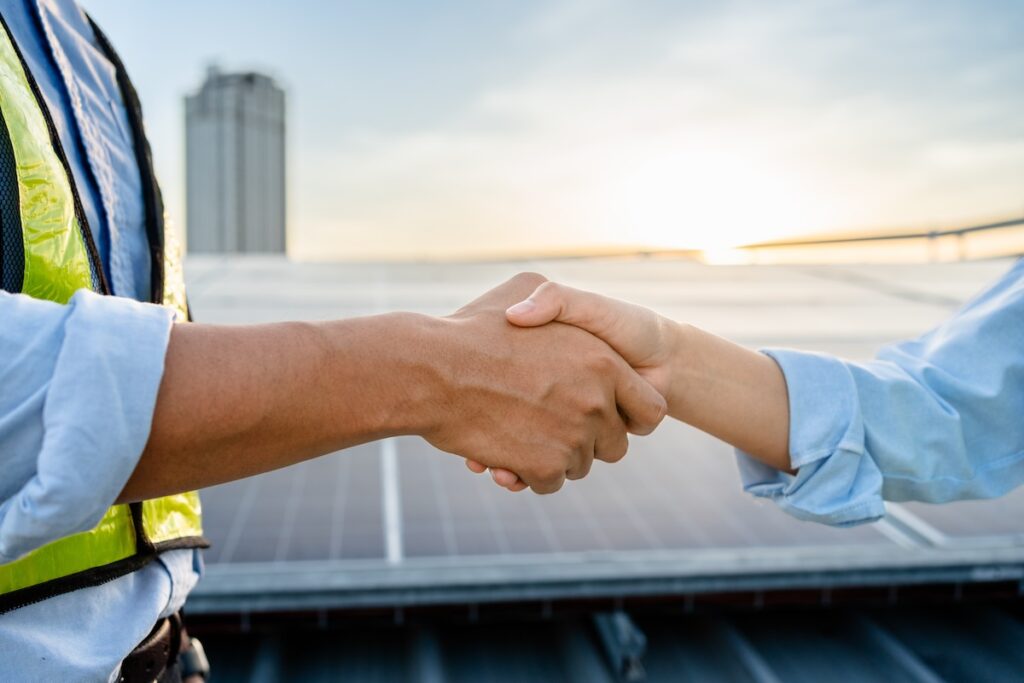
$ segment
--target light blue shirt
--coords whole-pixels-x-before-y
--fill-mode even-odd
[[[88,22],[72,0],[3,0],[0,9],[46,101],[64,147],[115,298],[80,291],[67,306],[0,293],[0,515],[0,564],[51,541],[94,526],[114,500],[133,470],[147,440],[173,314],[164,308],[132,301],[149,299],[149,264],[140,177],[114,68],[98,49]],[[197,551],[181,550],[166,553],[142,570],[100,586],[83,589],[0,615],[0,680],[104,681],[117,679],[120,661],[151,629],[158,618],[179,608],[201,573],[201,558]]]
[[[781,473],[739,453],[739,466],[745,489],[754,494],[770,498],[798,518],[841,526],[873,521],[884,515],[884,500],[941,503],[960,499],[997,497],[1024,483],[1024,261],[1020,261],[999,282],[967,304],[947,321],[916,339],[886,346],[872,362],[849,362],[825,355],[778,349],[764,350],[781,366],[788,387],[790,407],[790,450],[795,476]]]

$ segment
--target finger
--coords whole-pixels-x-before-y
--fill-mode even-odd
[[[615,388],[616,402],[623,417],[629,432],[640,435],[649,434],[659,425],[666,415],[668,410],[665,398],[649,383],[624,363],[617,376]]]
[[[557,492],[562,489],[566,480],[564,475],[556,480],[540,484],[531,485],[531,489],[536,493],[542,495],[549,495]]]
[[[466,466],[473,472],[477,474],[481,474],[488,470],[486,466],[476,461],[467,459],[465,462]]]
[[[505,488],[511,492],[520,492],[528,488],[527,484],[521,480],[519,480],[513,485]]]
[[[586,449],[580,451],[574,461],[566,472],[566,479],[571,480],[575,480],[582,479],[590,472],[595,455],[596,449],[596,440],[591,442]]]
[[[506,319],[517,326],[532,327],[555,321],[573,325],[602,339],[633,366],[641,366],[649,362],[661,351],[661,333],[663,321],[655,312],[634,304],[552,282],[546,282],[536,289],[529,297],[506,310]]]
[[[550,479],[540,481],[536,481],[529,486],[536,494],[546,495],[554,493],[561,489],[566,479],[564,474]]]
[[[471,314],[482,309],[505,309],[511,304],[523,299],[548,280],[540,274],[529,272],[524,272],[518,274],[467,304],[454,313],[452,317],[458,317]]]
[[[584,463],[567,471],[565,478],[568,480],[578,480],[587,476],[592,468],[593,459],[589,459]]]
[[[506,312],[507,319],[514,324],[526,327],[539,326],[556,320],[585,329],[598,336],[602,336],[618,317],[628,317],[636,307],[631,304],[555,282],[544,282],[525,300],[508,308]]]
[[[492,478],[496,484],[505,488],[509,488],[519,482],[520,478],[514,473],[508,470],[497,468],[491,468],[491,474]]]
[[[606,427],[598,437],[595,447],[595,459],[610,463],[618,462],[625,456],[629,446],[626,426],[617,414],[615,423]]]

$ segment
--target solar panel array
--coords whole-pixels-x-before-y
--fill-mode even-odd
[[[731,449],[679,423],[668,425],[660,436],[635,439],[630,456],[614,466],[598,463],[588,479],[570,483],[557,495],[542,497],[526,493],[512,495],[494,486],[487,477],[472,476],[457,457],[438,452],[416,438],[397,439],[398,480],[400,489],[400,557],[417,557],[619,551],[836,544],[888,543],[886,538],[869,527],[840,530],[790,519],[771,504],[751,498],[739,491]],[[203,496],[207,533],[214,545],[206,556],[211,563],[385,558],[384,490],[379,446],[364,446],[287,469],[209,489]]]
[[[800,522],[741,491],[731,448],[680,423],[667,423],[652,436],[634,439],[627,459],[613,466],[598,462],[589,478],[570,483],[557,495],[510,494],[466,469],[462,461],[411,436],[365,445],[275,472],[203,491],[206,532],[213,543],[206,560],[213,567],[240,567],[253,563],[377,561],[383,569],[419,560],[578,554],[595,557],[635,552],[704,551],[711,549],[896,547],[898,539],[889,525],[837,529]],[[1000,263],[905,267],[756,267],[712,268],[680,261],[650,262],[556,262],[530,266],[561,280],[639,302],[752,345],[788,345],[868,358],[880,344],[925,330],[1007,266]],[[511,265],[409,265],[295,264],[268,258],[206,259],[188,263],[196,319],[211,322],[252,322],[289,319],[324,319],[392,310],[415,310],[433,314],[449,312],[521,268]],[[899,507],[900,519],[939,544],[996,536],[1011,544],[1024,543],[1024,492],[996,501],[960,503],[942,507],[913,504]]]

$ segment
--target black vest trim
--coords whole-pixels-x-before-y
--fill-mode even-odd
[[[11,293],[20,293],[23,285],[25,260],[23,228],[20,207],[20,191],[13,148],[9,131],[1,111],[0,113],[0,288]]]
[[[164,208],[162,195],[155,173],[150,146],[146,137],[140,100],[123,63],[107,37],[91,17],[86,15],[96,37],[98,45],[115,68],[116,76],[129,119],[137,165],[140,173],[145,211],[145,223],[149,245],[151,272],[151,303],[163,304],[164,295]]]
[[[210,543],[204,536],[178,538],[159,544],[148,544],[130,557],[53,580],[0,595],[0,614],[83,588],[96,586],[104,584],[143,568],[156,558],[159,553],[170,550],[208,548]]]

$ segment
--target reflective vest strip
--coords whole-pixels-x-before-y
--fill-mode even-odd
[[[73,535],[38,548],[11,563],[0,565],[0,595],[60,578],[130,557],[137,552],[134,527],[128,505],[119,505],[110,508],[94,529]]]
[[[25,259],[22,292],[36,298],[66,303],[76,290],[91,287],[92,281],[89,259],[75,212],[74,198],[66,171],[51,144],[49,128],[24,71],[18,55],[6,30],[1,30],[0,39],[0,106],[13,149],[18,184]]]
[[[181,537],[197,537],[202,535],[200,498],[197,492],[189,492],[174,496],[170,496],[144,501],[142,511],[143,528],[146,538],[155,544],[165,543]]]

